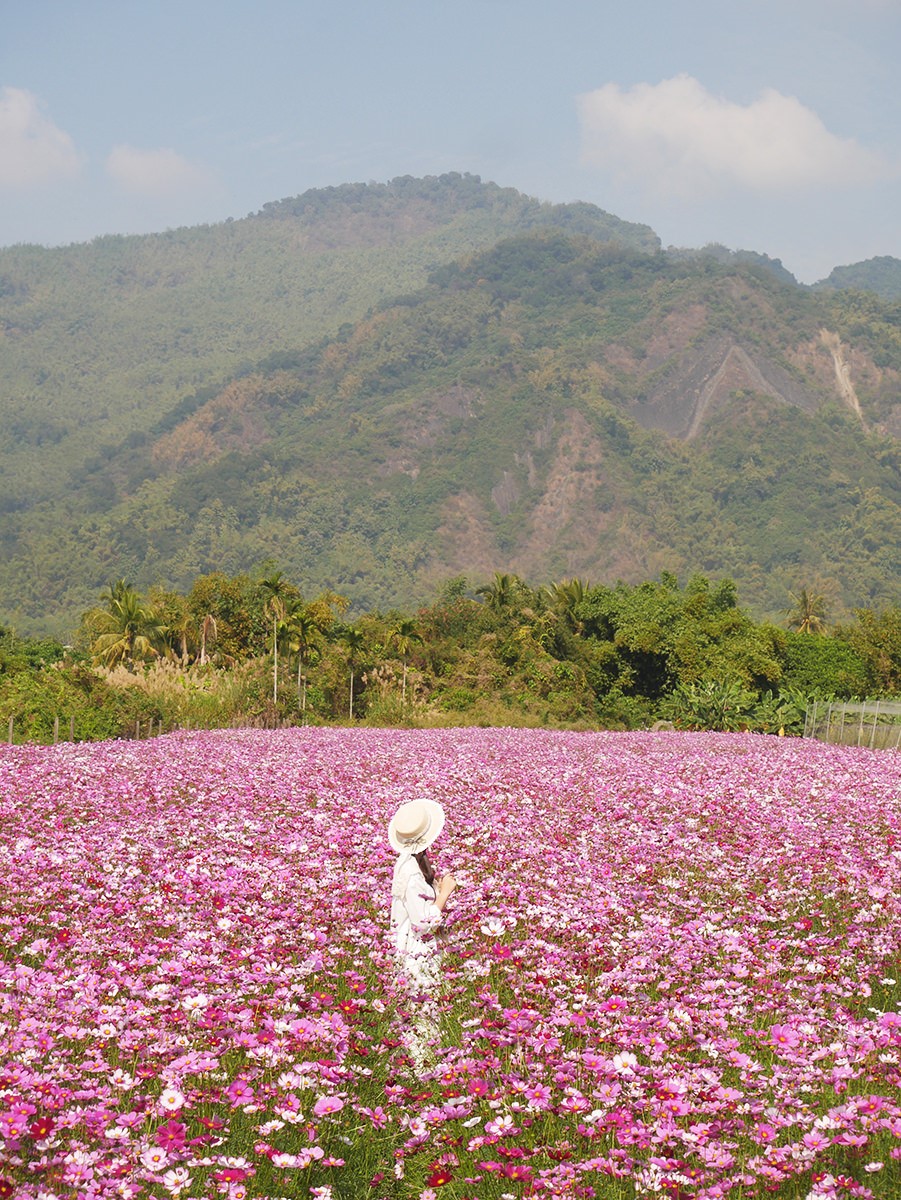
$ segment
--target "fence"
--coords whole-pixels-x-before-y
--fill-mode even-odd
[[[76,738],[76,720],[74,716],[70,716],[67,721],[61,721],[60,716],[55,716],[53,726],[52,744],[56,744],[61,741],[75,742]],[[136,721],[133,732],[129,730],[127,736],[139,739],[162,735],[163,729],[163,724],[162,720],[149,719],[144,721]],[[7,729],[7,743],[11,745],[15,743],[16,723],[15,716],[11,715],[8,720]]]
[[[809,705],[805,714],[804,736],[835,744],[863,746],[872,749],[901,749],[901,703],[883,700],[853,702],[845,701],[816,701]]]
[[[252,717],[235,718],[226,726],[211,726],[189,722],[183,725],[175,724],[165,727],[162,719],[150,719],[135,722],[134,727],[122,732],[119,737],[139,740],[159,736],[166,732],[198,730],[213,728],[280,730],[297,727],[297,722],[290,719],[280,719],[268,714]],[[52,745],[64,741],[72,742],[83,739],[78,734],[75,716],[71,716],[65,721],[56,716],[53,724]],[[14,745],[16,738],[16,717],[9,716],[7,728],[7,744]],[[27,742],[33,740],[26,735],[23,740]],[[2,733],[0,733],[0,744],[2,744]],[[21,723],[18,730],[21,737]],[[303,726],[307,723],[304,717]]]

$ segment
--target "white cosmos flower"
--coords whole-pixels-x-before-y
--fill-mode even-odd
[[[167,1087],[161,1094],[159,1098],[159,1105],[164,1111],[171,1112],[177,1111],[185,1104],[185,1096],[177,1089],[173,1087]]]
[[[632,1074],[634,1067],[638,1064],[637,1056],[628,1052],[620,1052],[614,1056],[612,1061],[614,1068],[618,1074]]]
[[[165,1173],[162,1180],[164,1186],[171,1194],[176,1195],[190,1182],[190,1176],[188,1170],[184,1167],[180,1166],[170,1170]]]
[[[498,918],[493,917],[487,919],[480,927],[483,934],[487,936],[499,937],[503,935],[506,929],[504,922]]]

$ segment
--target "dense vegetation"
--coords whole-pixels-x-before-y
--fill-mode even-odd
[[[890,256],[880,256],[858,263],[835,267],[828,277],[815,286],[820,288],[853,289],[870,292],[889,300],[901,300],[901,260]]]
[[[757,622],[739,605],[734,582],[693,576],[682,587],[671,574],[639,585],[593,586],[575,578],[537,589],[513,575],[497,574],[491,582],[473,589],[463,577],[446,582],[435,600],[414,613],[369,611],[348,622],[345,598],[330,592],[307,600],[281,571],[264,574],[200,576],[186,594],[157,589],[145,597],[119,580],[84,617],[71,645],[19,639],[7,630],[0,639],[0,723],[12,722],[16,740],[128,736],[158,728],[343,722],[425,726],[460,724],[635,728],[663,719],[681,727],[801,733],[809,698],[893,695],[901,691],[901,609],[860,610],[848,625],[826,628],[823,596],[799,592],[781,625]]]
[[[796,286],[760,254],[660,254],[653,234],[584,205],[548,206],[466,176],[324,190],[272,206],[246,221],[145,239],[110,239],[56,253],[25,246],[0,254],[6,378],[0,541],[1,617],[24,634],[63,636],[111,575],[186,593],[197,573],[241,574],[264,560],[279,561],[308,594],[333,590],[349,598],[351,615],[423,604],[450,573],[485,579],[497,568],[529,578],[586,577],[635,583],[663,572],[733,577],[754,614],[774,620],[802,580],[828,595],[836,614],[901,602],[901,478],[899,471],[901,308],[861,292],[813,292]],[[835,388],[843,370],[854,386],[847,395]]]

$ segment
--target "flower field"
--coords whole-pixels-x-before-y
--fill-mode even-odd
[[[0,749],[0,1197],[314,1197],[323,1200],[552,1197],[901,1197],[901,756],[753,735],[297,729],[172,735],[145,742]],[[422,794],[441,801],[449,817],[435,857],[461,881],[447,909],[435,1045],[424,1068],[407,1051],[418,1006],[397,978],[386,927],[392,858],[384,827],[399,803]]]

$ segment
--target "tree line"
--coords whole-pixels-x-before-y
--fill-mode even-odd
[[[17,638],[11,630],[0,630],[0,723],[13,720],[17,740],[48,741],[61,722],[79,738],[130,736],[135,728],[213,727],[362,721],[380,725],[515,724],[584,728],[640,728],[662,720],[681,728],[743,729],[800,734],[810,699],[894,696],[901,690],[901,608],[859,609],[849,623],[831,626],[823,597],[804,587],[795,594],[781,624],[757,621],[740,605],[733,580],[693,575],[682,585],[671,573],[636,585],[603,585],[573,577],[538,587],[506,572],[477,587],[463,576],[446,581],[432,602],[411,613],[398,610],[350,613],[347,598],[329,590],[308,598],[282,571],[269,569],[250,574],[211,573],[197,577],[187,594],[158,587],[143,595],[121,578],[84,615],[69,644]]]

